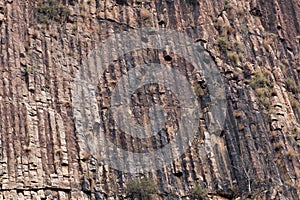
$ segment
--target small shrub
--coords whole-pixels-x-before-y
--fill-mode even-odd
[[[278,65],[280,68],[283,74],[286,75],[286,74],[288,70],[288,69],[285,65],[284,63],[283,65],[283,63],[279,61]]]
[[[29,74],[32,74],[34,72],[35,68],[32,66],[26,66],[26,68],[25,72]]]
[[[62,21],[66,20],[70,13],[70,10],[67,8],[59,5],[59,1],[55,0],[48,0],[50,1],[46,1],[39,3],[35,9],[36,11],[38,21],[41,23],[49,24],[50,23],[53,21],[61,20]]]
[[[233,52],[229,52],[227,55],[229,59],[232,63],[233,65],[237,65],[239,63],[240,59],[239,55],[237,54],[239,53]]]
[[[256,88],[255,91],[256,94],[261,105],[262,105],[266,108],[269,109],[271,105],[270,98],[269,100],[270,93],[270,89],[267,87],[263,87],[265,88]]]
[[[299,113],[300,111],[300,104],[299,100],[298,100],[293,97],[291,100],[291,104],[292,108],[298,111]]]
[[[198,200],[205,199],[207,196],[207,190],[200,185],[198,184],[194,186],[191,191],[191,195],[190,195],[192,199],[196,199]]]
[[[269,89],[265,87],[263,88],[256,88],[255,91],[257,95],[257,96],[261,97],[270,95],[269,94]]]
[[[227,10],[234,8],[233,7],[229,1],[227,0],[224,2],[224,9]]]
[[[224,37],[219,37],[216,41],[219,48],[222,52],[226,52],[227,50],[230,45],[228,40]]]
[[[269,110],[271,105],[271,102],[269,98],[264,96],[262,97],[260,97],[259,100],[262,105],[267,109]],[[268,113],[267,111],[266,113]]]
[[[256,72],[250,83],[250,86],[255,89],[256,88],[261,88],[270,87],[272,85],[271,82],[264,73],[260,72]]]
[[[271,50],[268,48],[273,45],[277,39],[278,37],[279,36],[273,33],[265,33],[264,35],[265,37],[263,43],[264,47],[267,51]]]
[[[255,73],[254,77],[252,78],[250,82],[250,86],[254,89],[259,101],[265,108],[269,109],[271,104],[270,100],[269,98],[271,94],[271,90],[272,84],[270,80],[268,78],[268,72],[266,69],[263,74],[263,72],[259,72]]]
[[[153,25],[152,21],[150,20],[152,19],[147,19],[143,21],[145,22],[144,23],[145,27],[152,27]]]
[[[60,15],[61,19],[66,20],[67,18],[70,14],[70,10],[68,8],[64,7],[60,7]]]
[[[157,193],[157,188],[156,184],[151,181],[146,179],[141,179],[143,180],[129,180],[126,186],[127,186],[126,192],[130,198],[134,199],[137,198],[139,199],[144,200],[150,199],[151,195]]]
[[[77,24],[75,23],[73,23],[72,26],[73,31],[77,31],[78,29]]]
[[[244,24],[241,24],[239,27],[240,30],[242,34],[248,34],[249,32],[248,26]]]
[[[205,93],[201,86],[199,85],[195,85],[194,87],[194,91],[197,96],[200,97],[204,95]]]
[[[287,78],[286,83],[287,90],[294,93],[297,92],[297,86],[295,82],[292,78]]]
[[[293,149],[289,149],[287,152],[287,157],[291,160],[296,157],[297,157],[298,153]]]

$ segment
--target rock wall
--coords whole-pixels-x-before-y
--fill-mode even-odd
[[[299,199],[300,169],[300,124],[299,81],[300,65],[300,4],[298,0],[271,1],[255,0],[229,1],[205,0],[201,1],[185,0],[116,0],[61,0],[47,6],[42,1],[14,0],[0,0],[0,121],[0,199],[127,199],[126,186],[129,179],[143,177],[153,180],[159,189],[152,199],[190,199],[195,184],[199,184],[205,191],[205,198],[216,199]],[[160,171],[139,174],[135,176],[117,171],[102,163],[85,148],[85,140],[75,127],[71,88],[72,82],[90,52],[96,47],[99,42],[118,32],[137,29],[142,27],[163,27],[178,30],[187,34],[197,43],[201,43],[213,58],[221,73],[226,79],[226,94],[228,106],[228,113],[223,132],[214,149],[206,149],[206,156],[199,156],[199,149],[206,139],[205,126],[200,126],[200,133],[184,155]],[[130,56],[124,56],[114,63],[116,71],[108,71],[102,85],[109,90],[122,75],[116,70],[125,62],[130,62],[134,65],[142,64],[140,60],[152,59],[175,66],[189,65],[172,54],[172,61],[165,60],[165,52],[153,50],[134,51]],[[98,105],[104,109],[109,105],[105,91],[98,99]],[[157,96],[148,88],[141,92],[135,102],[143,104],[142,97],[148,95]],[[138,148],[138,144],[125,137],[124,141],[134,149]],[[141,108],[137,108],[138,116],[142,115]],[[107,49],[108,55],[115,50]]]

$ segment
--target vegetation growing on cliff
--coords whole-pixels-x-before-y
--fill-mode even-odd
[[[193,199],[202,200],[200,199],[205,199],[206,196],[207,198],[207,190],[200,185],[198,184],[194,185],[194,186],[191,191],[191,198]]]
[[[129,180],[126,186],[127,186],[126,192],[129,198],[130,197],[132,199],[138,198],[136,199],[146,200],[150,199],[151,195],[155,194],[157,191],[157,187],[155,183],[151,181],[146,179],[141,179],[143,180]]]
[[[37,19],[39,23],[48,24],[54,21],[60,21],[62,22],[66,20],[70,13],[70,11],[67,7],[60,5],[59,1],[57,0],[50,0],[46,1],[39,1],[37,4],[36,8],[35,8]]]
[[[217,42],[217,44],[221,52],[222,51],[224,53],[226,52],[229,46],[230,45],[228,40],[224,37],[219,37],[216,42]]]
[[[260,102],[265,108],[269,108],[270,104],[270,100],[269,97],[271,94],[271,90],[272,84],[269,78],[268,77],[268,73],[270,73],[266,70],[265,72],[257,72],[252,78],[250,82],[250,86],[255,90],[256,95],[257,95]]]

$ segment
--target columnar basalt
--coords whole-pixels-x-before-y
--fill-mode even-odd
[[[42,1],[0,0],[0,184],[0,199],[125,199],[130,197],[127,189],[131,179],[144,178],[154,183],[157,188],[150,197],[154,199],[235,199],[300,199],[300,105],[299,101],[300,45],[300,4],[298,0],[270,1],[256,0],[228,1],[206,0],[201,1],[193,0],[60,0]],[[196,135],[192,145],[182,156],[170,165],[166,165],[162,170],[131,175],[117,171],[90,153],[86,145],[86,136],[76,129],[72,98],[72,84],[88,55],[96,48],[99,43],[116,33],[138,29],[144,27],[169,28],[185,33],[196,43],[200,43],[212,57],[220,72],[226,81],[226,93],[228,112],[224,128],[215,148],[206,148],[202,157],[203,143],[208,142],[205,116],[199,121],[199,134]],[[210,102],[205,96],[209,92],[202,77],[194,74],[189,62],[176,55],[153,49],[141,49],[122,56],[109,65],[111,70],[107,70],[104,77],[99,77],[99,89],[97,93],[97,105],[103,109],[101,115],[110,117],[106,112],[110,104],[110,92],[123,74],[126,65],[137,66],[150,62],[161,63],[179,69],[184,69],[191,82],[202,106],[203,114],[209,115]],[[131,150],[140,151],[163,144],[176,133],[176,116],[182,114],[172,92],[158,84],[145,86],[132,95],[132,109],[139,125],[147,124],[149,111],[147,105],[157,103],[169,111],[170,122],[165,131],[166,137],[157,143],[145,142],[138,142],[126,135],[115,143],[124,144]],[[96,125],[110,131],[110,123]],[[115,51],[107,49],[107,58]]]

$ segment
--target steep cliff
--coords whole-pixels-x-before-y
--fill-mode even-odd
[[[141,184],[145,192],[153,193],[151,199],[300,199],[300,88],[300,2],[296,0],[276,0],[272,1],[256,0],[228,1],[206,0],[52,0],[46,1],[12,0],[0,0],[0,120],[0,199],[129,199]],[[74,109],[74,91],[72,87],[74,80],[82,70],[84,63],[101,42],[117,33],[133,31],[143,27],[168,28],[185,34],[191,38],[195,45],[202,45],[211,57],[225,81],[227,115],[222,132],[218,135],[216,146],[210,146],[210,136],[206,123],[207,117],[200,118],[199,131],[191,145],[180,158],[158,170],[141,172],[137,174],[127,173],[113,169],[91,150],[88,133],[79,131],[77,123],[98,112],[78,115]],[[109,112],[111,92],[130,66],[136,67],[149,62],[161,63],[182,71],[188,76],[203,110],[209,116],[211,103],[205,98],[208,90],[203,77],[195,76],[190,61],[168,51],[148,48],[135,50],[120,56],[112,62],[99,80],[96,96],[101,118],[105,122],[93,124],[94,132],[101,128],[108,132],[117,145],[125,147],[130,151],[140,152],[162,146],[176,134],[176,116],[181,115],[178,103],[173,100],[175,95],[159,85],[152,84],[133,93],[132,109],[138,124],[144,124],[148,122],[150,100],[159,104],[167,110],[172,118],[165,128],[165,138],[140,140],[122,133],[112,128],[111,116]],[[107,48],[103,56],[108,58],[116,54],[117,50]],[[138,184],[134,181],[139,179],[149,180]],[[86,105],[91,104],[87,96]],[[175,45],[171,40],[170,49]]]

